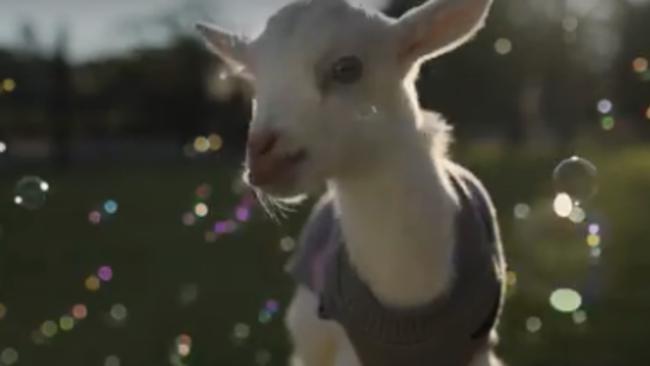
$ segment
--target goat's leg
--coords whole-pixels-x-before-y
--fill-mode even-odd
[[[318,299],[309,289],[299,286],[288,309],[285,321],[293,343],[294,349],[290,364],[292,366],[333,366],[336,359],[340,335],[344,333],[340,326],[334,322],[324,321],[317,316]]]

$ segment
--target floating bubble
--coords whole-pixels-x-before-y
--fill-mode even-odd
[[[31,210],[36,210],[41,208],[45,205],[47,197],[47,193],[50,187],[48,183],[42,179],[36,176],[26,176],[18,181],[15,187],[15,191],[14,202],[21,207]]]
[[[82,320],[86,318],[88,314],[87,308],[86,305],[82,304],[77,304],[75,305],[74,305],[71,312],[73,317],[77,320]]]
[[[101,285],[100,280],[99,278],[93,275],[92,275],[88,277],[87,277],[84,284],[85,284],[86,289],[92,292],[95,292],[99,290]]]
[[[11,347],[8,347],[3,350],[0,354],[0,358],[1,364],[6,365],[12,365],[18,362],[19,358],[19,354],[17,350]]]
[[[121,365],[121,361],[119,357],[115,355],[110,355],[108,356],[107,356],[104,362],[104,366],[119,366]]]
[[[494,47],[497,54],[502,55],[506,55],[510,53],[512,51],[513,47],[512,43],[509,39],[505,38],[500,38],[495,41]]]
[[[114,200],[108,200],[104,203],[103,207],[105,212],[108,214],[112,215],[117,213],[119,207],[118,203]]]
[[[42,324],[40,330],[41,332],[45,337],[50,338],[54,337],[58,332],[58,326],[56,322],[49,320]]]
[[[63,315],[59,320],[59,328],[63,331],[69,331],[73,329],[75,322],[74,318],[73,317],[68,315]]]
[[[255,354],[255,361],[256,365],[263,366],[265,366],[269,364],[272,358],[272,357],[271,353],[267,350],[257,350]]]
[[[552,307],[556,310],[560,312],[567,313],[571,313],[579,309],[582,304],[582,298],[580,294],[576,291],[572,289],[564,288],[553,291],[549,299]]]
[[[531,211],[530,206],[524,203],[519,203],[514,206],[514,214],[515,218],[522,220],[523,220],[529,217]]]
[[[112,280],[113,276],[113,271],[111,267],[109,266],[103,266],[98,269],[97,274],[97,275],[101,280],[105,282],[109,282]]]
[[[555,169],[553,173],[553,178],[555,185],[556,191],[560,192],[559,197],[563,194],[569,195],[571,201],[578,203],[585,202],[594,196],[597,190],[597,169],[595,165],[589,161],[580,157],[574,156],[560,162]],[[571,212],[570,210],[564,217],[568,217]],[[561,201],[567,198],[562,196]],[[569,207],[565,205],[564,208]]]
[[[127,307],[123,305],[118,303],[113,305],[110,310],[110,315],[112,319],[118,322],[122,322],[126,320],[128,313]]]
[[[531,316],[526,319],[526,328],[528,332],[532,333],[536,333],[540,331],[542,327],[542,322],[540,318],[535,316]]]
[[[0,320],[4,319],[6,317],[7,311],[7,307],[2,303],[0,303]]]
[[[602,114],[609,114],[613,109],[613,103],[608,99],[602,99],[598,101],[597,106],[597,110]]]
[[[587,313],[583,310],[577,310],[572,314],[572,318],[575,324],[584,324],[587,320]]]

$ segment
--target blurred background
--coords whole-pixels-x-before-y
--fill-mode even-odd
[[[310,205],[277,224],[270,220],[239,180],[250,107],[250,88],[226,74],[219,60],[209,54],[191,29],[195,20],[209,20],[242,32],[255,33],[284,1],[184,0],[3,0],[0,6],[0,365],[138,366],[143,365],[285,365],[290,346],[281,320],[294,285],[282,271]],[[507,304],[500,328],[499,354],[511,365],[619,366],[646,363],[650,316],[650,228],[645,213],[650,202],[650,0],[497,0],[486,29],[467,47],[424,66],[418,85],[423,106],[442,112],[455,127],[454,158],[478,173],[492,194],[498,209],[509,263]],[[417,0],[365,1],[395,17],[416,4]]]

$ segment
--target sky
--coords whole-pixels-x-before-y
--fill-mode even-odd
[[[265,19],[277,9],[291,0],[85,0],[0,0],[0,45],[13,45],[20,43],[23,26],[28,23],[32,26],[39,46],[47,51],[52,49],[60,29],[66,28],[68,35],[68,54],[73,60],[80,61],[91,59],[122,51],[138,44],[152,44],[164,42],[166,33],[154,20],[165,14],[174,14],[173,17],[183,28],[190,29],[196,20],[211,20],[229,28],[240,32],[253,33],[262,27]],[[386,0],[362,0],[372,6],[377,6]]]

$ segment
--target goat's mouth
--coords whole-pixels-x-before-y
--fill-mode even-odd
[[[251,185],[273,194],[274,192],[279,190],[283,191],[291,188],[297,178],[299,169],[308,158],[308,152],[304,149],[299,149],[292,152],[284,154],[277,154],[250,159],[250,157],[247,162],[247,170],[245,176],[246,182]]]

